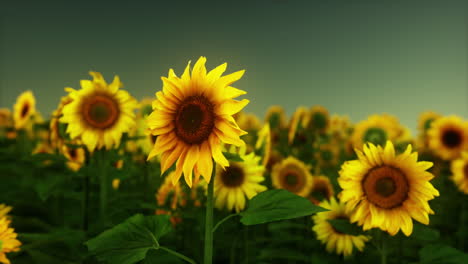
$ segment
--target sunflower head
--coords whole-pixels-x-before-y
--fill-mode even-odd
[[[309,195],[309,201],[310,199],[313,203],[318,205],[321,201],[331,199],[334,195],[334,190],[329,178],[325,176],[313,176],[313,187]]]
[[[71,139],[81,138],[82,141],[87,147],[90,152],[103,147],[109,149],[119,145],[123,133],[129,131],[131,127],[135,126],[135,117],[134,110],[137,106],[137,102],[128,92],[121,90],[122,84],[118,76],[115,76],[112,83],[107,84],[102,75],[97,72],[89,72],[94,80],[81,80],[81,90],[75,90],[71,88],[66,88],[72,101],[64,106],[62,111],[63,115],[58,121],[68,124],[66,132],[70,134]]]
[[[13,108],[14,110],[13,116],[15,128],[20,129],[25,128],[36,111],[35,106],[35,98],[32,92],[30,91],[26,91],[19,95]]]
[[[7,257],[6,254],[12,252],[18,252],[20,249],[21,243],[17,238],[17,233],[15,233],[14,229],[10,227],[10,220],[5,217],[1,218],[0,219],[0,263],[9,264],[11,263]]]
[[[297,133],[301,133],[302,135],[301,139],[305,140],[304,129],[308,126],[310,119],[310,115],[307,108],[302,106],[301,106],[296,109],[290,121],[288,133],[288,144],[292,144],[294,140]]]
[[[8,128],[12,126],[13,125],[13,121],[11,111],[7,108],[0,108],[0,128]]]
[[[334,228],[328,220],[335,219],[350,219],[350,212],[343,203],[338,203],[333,196],[331,199],[322,201],[319,205],[324,208],[329,209],[329,211],[318,213],[312,217],[315,223],[312,229],[316,234],[317,238],[322,244],[326,244],[326,250],[330,253],[334,252],[339,255],[342,255],[346,257],[351,256],[355,247],[358,251],[363,251],[366,242],[370,240],[370,237],[362,235],[355,236],[339,232]]]
[[[157,155],[161,154],[161,173],[163,173],[176,162],[176,171],[172,179],[175,184],[183,173],[186,182],[191,188],[193,171],[196,177],[203,176],[208,183],[213,169],[213,160],[223,168],[229,166],[229,162],[222,153],[222,143],[232,144],[238,146],[245,144],[239,137],[247,133],[239,128],[235,120],[232,116],[240,111],[250,102],[245,99],[239,101],[233,99],[246,93],[230,85],[242,77],[245,71],[239,71],[225,76],[221,76],[227,68],[226,62],[209,72],[205,69],[206,57],[200,57],[190,73],[190,62],[181,77],[176,76],[173,70],[169,70],[168,77],[162,77],[163,89],[156,93],[156,99],[153,103],[153,112],[148,116],[147,121],[149,132],[157,138],[153,148],[148,156],[148,160]]]
[[[273,166],[271,175],[272,179],[272,183],[275,188],[281,189],[285,189],[300,196],[307,197],[309,194],[313,186],[313,181],[312,176],[310,173],[310,167],[294,157],[290,156]]]
[[[361,148],[364,144],[368,142],[377,145],[384,145],[387,140],[394,140],[403,133],[403,128],[400,124],[397,118],[391,115],[385,114],[380,115],[374,115],[370,116],[367,120],[362,121],[356,124],[353,132],[351,138],[352,143],[354,148]]]
[[[84,164],[86,160],[86,156],[85,149],[81,147],[69,146],[67,144],[63,144],[60,150],[67,160],[66,165],[70,170],[74,171],[78,171]],[[79,142],[74,142],[77,143]]]
[[[466,150],[468,147],[468,123],[457,116],[450,116],[446,117],[442,117],[433,122],[430,129],[428,131],[428,137],[429,147],[436,155],[445,160],[450,160],[458,158],[463,150]]]
[[[286,116],[285,111],[283,107],[279,105],[273,105],[268,108],[268,109],[265,116],[265,122],[270,124],[271,129],[278,129],[285,128],[286,126]]]
[[[426,112],[422,112],[419,116],[418,123],[418,129],[422,135],[423,134],[424,134],[430,129],[433,122],[434,121],[441,117],[441,115],[435,112],[431,111],[424,111]]]
[[[468,152],[464,152],[459,159],[451,161],[451,166],[450,166],[452,174],[451,178],[461,192],[468,195]]]
[[[309,112],[310,120],[309,125],[313,131],[324,132],[328,127],[330,122],[330,118],[328,110],[324,107],[319,105],[312,106]]]
[[[371,144],[365,145],[362,151],[356,149],[358,159],[346,162],[342,165],[338,182],[343,190],[339,195],[341,201],[345,203],[348,209],[354,210],[350,221],[356,222],[366,230],[376,227],[388,232],[393,236],[401,229],[407,237],[412,233],[413,225],[412,218],[426,225],[430,222],[428,214],[434,214],[427,202],[440,194],[429,182],[434,176],[426,170],[432,166],[432,162],[417,161],[417,153],[412,153],[412,148],[410,144],[404,153],[396,155],[394,147],[391,141],[387,141],[385,148]]]

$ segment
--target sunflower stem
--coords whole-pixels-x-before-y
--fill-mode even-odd
[[[216,165],[213,166],[212,175],[210,181],[208,185],[207,200],[206,206],[205,229],[204,254],[204,264],[212,264],[213,250],[213,197],[214,185],[214,181],[216,170]]]
[[[459,236],[459,249],[463,251],[465,250],[465,242],[466,232],[467,212],[467,204],[466,199],[461,199],[462,201],[460,218],[459,227],[460,225]]]
[[[163,250],[179,258],[184,260],[189,263],[194,264],[196,264],[197,263],[193,260],[177,252],[165,247],[161,246],[160,245],[159,249]]]
[[[108,194],[109,188],[107,170],[105,160],[105,152],[101,150],[97,153],[99,171],[100,173],[99,177],[100,179],[100,215],[101,221],[104,225],[107,224],[107,216]]]
[[[387,264],[387,249],[385,233],[382,231],[380,231],[380,235],[381,245],[380,250],[381,260],[381,264]]]
[[[224,223],[226,221],[231,218],[239,215],[239,213],[235,213],[237,214],[231,214],[227,216],[218,222],[214,227],[212,231],[214,233],[220,225]]]

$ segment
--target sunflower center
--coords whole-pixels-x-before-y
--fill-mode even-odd
[[[379,128],[369,128],[365,133],[363,138],[365,143],[368,142],[370,142],[374,144],[375,145],[384,145],[387,139],[387,135],[385,131],[383,129]]]
[[[71,150],[70,148],[69,154],[71,159],[74,160],[77,158],[77,153],[76,149],[72,148]]]
[[[242,185],[245,177],[243,169],[237,165],[233,164],[230,165],[232,166],[227,167],[225,171],[221,173],[221,179],[223,183],[225,186],[233,188],[238,187]]]
[[[324,199],[328,199],[332,196],[331,195],[330,191],[325,184],[319,183],[315,183],[314,188],[311,194],[312,196],[313,197],[318,200],[321,201]]]
[[[466,163],[464,167],[464,176],[467,180],[468,178],[468,163]]]
[[[214,108],[211,102],[205,96],[190,96],[181,103],[176,113],[175,124],[175,132],[177,136],[187,144],[200,144],[208,139],[209,135],[213,132],[215,119]]]
[[[327,119],[325,115],[322,113],[314,113],[312,117],[312,121],[315,128],[319,129],[323,129],[325,128],[327,123]]]
[[[300,173],[294,170],[288,170],[282,175],[281,180],[281,186],[285,189],[291,192],[295,193],[299,192],[303,188],[304,182]]]
[[[294,186],[296,185],[298,181],[297,179],[297,175],[293,174],[290,173],[285,176],[285,181],[286,185],[290,186]]]
[[[23,118],[28,114],[30,107],[31,106],[27,103],[22,107],[21,112],[21,118]]]
[[[427,131],[431,126],[431,125],[434,120],[435,119],[429,119],[425,121],[424,124],[424,130]]]
[[[106,95],[95,95],[90,97],[86,98],[83,104],[83,116],[86,123],[95,128],[101,129],[105,129],[113,126],[117,121],[120,113],[119,109],[118,104],[114,99]]]
[[[382,208],[389,209],[399,206],[407,199],[409,190],[408,181],[402,171],[396,168],[383,165],[385,166],[378,167],[371,170],[366,174],[362,183],[364,192],[371,203]]]
[[[447,130],[443,133],[442,137],[442,141],[445,146],[449,148],[454,148],[458,147],[461,143],[462,142],[462,138],[459,132],[454,130]]]
[[[349,217],[348,217],[344,215],[339,215],[337,216],[331,219],[343,220],[345,220],[349,221]],[[343,233],[340,231],[339,231],[332,226],[334,225],[331,225],[332,229],[338,234],[345,234]]]

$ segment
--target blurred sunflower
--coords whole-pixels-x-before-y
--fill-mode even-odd
[[[86,160],[86,154],[84,148],[80,147],[72,147],[68,146],[64,143],[61,147],[61,152],[65,157],[67,160],[66,165],[70,170],[74,171],[78,171],[84,164]]]
[[[136,101],[128,92],[118,89],[122,87],[119,77],[115,76],[112,84],[107,84],[101,74],[97,72],[89,72],[94,80],[81,80],[81,90],[75,90],[71,88],[65,88],[72,100],[73,101],[63,106],[63,115],[58,121],[68,124],[66,132],[70,134],[70,138],[73,139],[80,137],[82,141],[87,147],[90,152],[103,147],[110,149],[114,146],[120,145],[122,133],[129,131],[131,127],[135,126],[135,114],[133,112],[137,105]]]
[[[313,186],[309,195],[309,200],[314,203],[318,205],[321,201],[326,200],[330,200],[334,195],[334,190],[329,178],[325,176],[313,176]]]
[[[14,106],[14,115],[13,113],[14,124],[16,129],[20,129],[25,128],[36,111],[35,106],[35,98],[32,92],[30,91],[26,91],[19,95]]]
[[[329,142],[322,144],[321,144],[317,146],[317,150],[314,154],[314,157],[317,162],[317,165],[322,168],[323,167],[335,166],[338,165],[340,158],[340,145],[336,138],[331,138]]]
[[[4,204],[0,204],[0,218],[8,217],[7,215],[12,209],[12,207],[10,206],[8,206]]]
[[[13,124],[13,122],[11,112],[8,108],[1,108],[0,111],[0,128],[4,127],[5,128],[11,127]]]
[[[273,166],[271,175],[272,179],[272,183],[275,188],[281,189],[285,189],[300,196],[307,197],[309,194],[313,186],[313,181],[312,176],[309,171],[310,167],[294,157],[290,156]]]
[[[190,74],[190,62],[181,77],[177,77],[173,70],[169,70],[168,78],[162,76],[163,90],[156,93],[157,98],[153,103],[153,111],[147,119],[147,124],[152,135],[158,136],[153,149],[148,156],[148,160],[161,153],[161,175],[177,161],[175,174],[171,177],[174,184],[179,180],[183,172],[186,183],[191,187],[193,170],[197,179],[201,174],[206,181],[210,181],[213,165],[212,159],[223,168],[229,166],[229,162],[221,152],[222,143],[232,144],[238,146],[245,144],[239,137],[247,133],[238,127],[232,115],[242,110],[248,103],[247,98],[240,101],[232,99],[247,93],[230,85],[241,78],[244,73],[243,70],[225,76],[221,76],[227,68],[226,62],[208,73],[205,68],[206,58],[201,56],[195,64]]]
[[[242,111],[240,112],[239,112],[233,116],[237,123],[240,128],[246,131],[256,131],[260,129],[261,127],[261,122],[255,114],[250,113],[246,113]]]
[[[328,110],[324,107],[319,105],[314,105],[309,111],[310,120],[309,124],[310,127],[313,131],[322,132],[326,131],[329,125],[330,119],[329,121],[330,118]]]
[[[293,143],[295,137],[297,132],[298,132],[298,129],[305,129],[307,126],[310,120],[310,116],[307,108],[302,106],[301,106],[296,109],[296,110],[291,118],[288,131],[288,143],[291,144]]]
[[[451,160],[460,157],[461,152],[468,149],[468,123],[457,116],[440,117],[432,123],[431,127],[428,131],[428,139],[429,147],[436,155],[445,160]]]
[[[32,152],[32,154],[37,154],[42,153],[53,154],[54,152],[53,148],[47,143],[45,142],[41,142],[43,143],[39,143]]]
[[[14,230],[14,229],[9,226],[10,222],[6,217],[2,217],[4,218],[0,218],[0,263],[6,264],[10,264],[11,263],[7,257],[6,254],[12,252],[17,252],[20,250],[21,242],[17,240],[17,235]]]
[[[262,157],[262,163],[261,161],[262,166],[266,167],[268,162],[270,158],[271,148],[271,142],[270,127],[268,123],[266,123],[260,130],[258,133],[257,140],[255,144],[255,153],[260,156]]]
[[[344,219],[349,220],[350,216],[350,212],[343,203],[338,203],[333,196],[330,201],[323,201],[318,205],[331,211],[322,212],[318,213],[312,217],[315,223],[312,229],[316,234],[317,238],[322,244],[326,244],[326,250],[330,253],[336,252],[336,254],[346,257],[351,256],[355,247],[358,251],[363,251],[366,242],[370,240],[370,237],[363,235],[354,236],[352,235],[341,233],[334,228],[328,220],[335,219]]]
[[[454,183],[456,184],[460,191],[464,193],[464,194],[468,194],[468,152],[463,152],[460,159],[454,160],[451,163],[451,171],[453,175],[451,178]]]
[[[441,117],[441,115],[432,111],[425,111],[420,114],[418,120],[418,129],[422,135],[423,134],[424,134],[431,128],[432,122],[436,120]]]
[[[271,129],[278,129],[285,128],[287,125],[286,115],[283,107],[279,105],[271,105],[267,110],[265,117],[265,123],[269,123]]]
[[[245,148],[241,147],[238,153],[243,161],[241,162],[231,162],[230,166],[222,170],[220,167],[217,171],[217,176],[215,177],[214,188],[215,206],[219,209],[226,208],[231,212],[234,208],[237,213],[245,209],[246,199],[249,200],[257,194],[266,190],[267,188],[260,184],[264,179],[263,174],[265,170],[264,166],[260,165],[260,158],[253,153],[245,154]],[[234,152],[232,147],[230,152]]]
[[[397,118],[391,115],[385,114],[380,115],[374,114],[376,115],[370,115],[368,119],[360,122],[355,125],[354,130],[351,137],[351,141],[354,148],[360,149],[364,144],[368,142],[372,143],[376,145],[384,145],[387,140],[394,140],[403,133],[403,128],[400,124]]]
[[[331,136],[339,140],[345,140],[349,137],[352,126],[348,116],[342,116],[334,114],[330,117],[329,122],[328,131]]]
[[[157,205],[161,207],[167,207],[174,211],[180,206],[184,206],[186,202],[185,194],[183,191],[181,186],[179,182],[172,184],[172,178],[175,172],[173,170],[169,175],[165,177],[164,181],[161,185],[157,192],[155,198],[156,196]]]
[[[355,149],[359,159],[346,162],[342,165],[338,182],[343,190],[339,195],[340,200],[345,203],[349,210],[354,210],[351,221],[356,222],[366,230],[376,227],[386,231],[393,236],[401,229],[407,237],[412,233],[413,227],[412,218],[426,225],[430,223],[428,215],[434,213],[427,202],[440,194],[429,181],[435,176],[426,171],[432,166],[432,162],[417,161],[417,153],[413,152],[410,144],[404,153],[395,156],[395,150],[391,141],[387,141],[384,149],[380,146],[376,146],[371,143],[363,147],[363,151]]]
[[[66,134],[65,133],[66,127],[65,129],[65,124],[59,122],[59,120],[62,115],[62,111],[64,106],[70,103],[72,100],[71,98],[67,96],[63,96],[60,101],[59,105],[58,105],[56,110],[53,111],[50,121],[49,126],[49,139],[51,146],[55,148],[60,149],[61,147],[64,143],[66,139],[65,138]]]

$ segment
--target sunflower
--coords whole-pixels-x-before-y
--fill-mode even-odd
[[[310,121],[309,123],[312,130],[320,132],[323,132],[328,128],[329,124],[329,120],[330,118],[328,110],[325,107],[318,105],[311,107],[310,112],[309,110]]]
[[[10,260],[6,257],[6,253],[13,252],[17,252],[20,250],[21,242],[17,240],[17,235],[14,231],[14,229],[9,226],[10,222],[6,217],[2,217],[4,218],[0,218],[0,263],[6,264],[10,264]]]
[[[0,218],[2,218],[7,217],[8,219],[8,215],[7,215],[12,209],[12,207],[10,206],[8,206],[4,204],[0,204]]]
[[[47,143],[45,142],[41,142],[43,143],[39,143],[32,152],[33,156],[35,154],[45,153],[49,154],[53,154],[54,152],[53,148]]]
[[[432,122],[436,120],[441,117],[441,115],[432,111],[424,111],[426,112],[422,112],[419,116],[418,123],[418,129],[422,135],[423,134],[424,134],[431,128]]]
[[[457,116],[449,116],[447,117],[442,117],[433,122],[430,129],[428,131],[428,137],[429,147],[436,155],[445,160],[451,160],[460,157],[461,152],[468,149],[468,123]]]
[[[458,186],[459,190],[465,194],[468,194],[468,152],[463,152],[460,159],[454,160],[451,163],[451,171],[453,175],[451,178],[456,185]]]
[[[340,152],[341,150],[340,145],[336,138],[331,138],[328,142],[321,144],[317,146],[317,150],[314,154],[314,157],[317,162],[318,167],[326,167],[338,165],[340,157]]]
[[[372,143],[376,145],[384,145],[387,140],[393,141],[400,136],[403,132],[403,128],[400,124],[397,118],[391,115],[385,114],[379,115],[375,114],[370,116],[367,120],[362,121],[356,124],[353,132],[351,137],[351,141],[354,148],[361,148],[364,144],[368,142]]]
[[[12,126],[13,124],[13,122],[11,112],[8,108],[1,108],[0,111],[0,128],[8,128]]]
[[[400,229],[407,237],[412,233],[413,227],[412,218],[424,224],[429,224],[428,214],[434,214],[427,202],[440,194],[429,181],[435,176],[426,170],[432,166],[432,162],[417,161],[417,152],[412,153],[412,148],[410,144],[404,153],[396,155],[394,147],[391,141],[387,141],[384,149],[380,146],[376,146],[371,143],[363,147],[363,152],[357,149],[356,150],[359,159],[346,162],[342,165],[338,182],[343,190],[339,195],[341,202],[346,203],[347,209],[355,209],[350,221],[357,222],[365,231],[376,226],[394,236]]]
[[[231,212],[234,208],[237,213],[241,211],[245,208],[246,198],[249,200],[257,194],[266,190],[267,188],[260,184],[264,179],[263,174],[265,170],[264,166],[260,165],[260,158],[253,153],[245,154],[245,148],[241,147],[238,153],[243,161],[241,162],[231,162],[231,165],[224,170],[218,168],[214,184],[214,190],[215,204],[216,208],[221,209],[225,207]],[[234,152],[232,147],[230,152]]]
[[[157,98],[153,103],[153,112],[148,116],[147,123],[151,134],[157,136],[156,143],[148,156],[148,160],[161,153],[161,175],[177,161],[175,174],[171,177],[174,184],[179,180],[183,172],[186,183],[191,187],[193,170],[197,179],[201,174],[206,181],[210,181],[213,165],[212,159],[223,168],[229,166],[229,162],[222,153],[222,143],[232,144],[238,146],[245,144],[239,137],[247,133],[239,128],[232,115],[240,111],[250,102],[245,99],[238,101],[232,99],[246,93],[230,85],[241,78],[244,73],[243,70],[225,76],[221,76],[227,68],[226,62],[207,73],[205,66],[206,57],[199,57],[190,74],[190,61],[180,79],[171,68],[167,78],[162,76],[163,90],[156,93]]]
[[[328,133],[334,138],[341,141],[345,140],[349,137],[352,126],[348,116],[342,116],[334,114],[329,119]]]
[[[310,167],[294,157],[290,156],[273,166],[271,175],[272,179],[272,183],[275,188],[281,189],[285,189],[300,196],[307,197],[309,194],[313,186],[313,181],[312,176],[309,171],[310,171]]]
[[[257,136],[257,140],[255,144],[255,152],[256,154],[262,157],[262,163],[261,161],[262,166],[266,167],[268,162],[270,158],[271,148],[271,140],[270,127],[268,123],[266,123],[259,131]]]
[[[137,105],[137,101],[127,92],[119,89],[122,85],[118,76],[115,76],[112,84],[107,84],[101,74],[97,72],[89,72],[94,80],[81,80],[81,85],[82,89],[77,91],[71,88],[66,88],[72,101],[64,106],[62,111],[64,115],[58,120],[68,124],[66,132],[70,134],[71,139],[81,137],[82,143],[86,145],[90,152],[105,147],[109,149],[120,144],[122,133],[129,131],[131,127],[135,126],[135,114],[133,112]]]
[[[308,111],[306,107],[301,106],[296,109],[290,121],[288,133],[288,143],[291,144],[293,143],[295,136],[299,129],[303,128],[302,129],[306,128],[309,122],[310,118],[309,112]]]
[[[31,118],[34,114],[36,110],[35,107],[35,98],[32,92],[30,91],[26,91],[19,95],[14,106],[14,115],[13,113],[14,124],[16,129],[20,129],[25,128],[25,127],[29,122]]]
[[[350,216],[350,212],[345,205],[336,201],[333,196],[330,201],[324,201],[319,204],[321,207],[331,210],[329,211],[318,213],[312,217],[315,223],[312,229],[316,234],[318,240],[320,240],[322,244],[326,244],[326,250],[330,253],[336,252],[336,254],[343,255],[346,257],[351,256],[354,248],[362,252],[365,246],[365,243],[370,240],[370,237],[363,235],[356,236],[342,233],[335,229],[328,220],[335,219],[345,219],[349,220]]]
[[[271,129],[285,128],[286,126],[286,117],[285,112],[283,107],[279,105],[273,105],[269,107],[265,116],[265,122],[270,124]]]
[[[261,122],[256,115],[255,115],[251,113],[246,113],[241,111],[233,116],[240,128],[246,131],[256,131],[260,130],[261,126]]]
[[[67,159],[67,160],[66,164],[69,169],[73,171],[78,171],[84,164],[86,160],[86,154],[84,148],[80,147],[70,147],[65,144],[63,144],[61,148],[61,152]]]
[[[334,190],[329,178],[325,176],[313,176],[313,187],[309,195],[309,200],[310,200],[315,204],[319,204],[322,200],[326,199],[327,200],[331,199],[334,195]]]
[[[65,133],[65,126],[64,124],[59,122],[59,119],[62,115],[62,111],[64,106],[70,103],[71,103],[72,99],[68,96],[63,96],[65,97],[62,97],[58,106],[56,110],[53,111],[49,126],[49,139],[51,146],[59,150],[64,143],[66,139],[65,137],[64,139]]]

